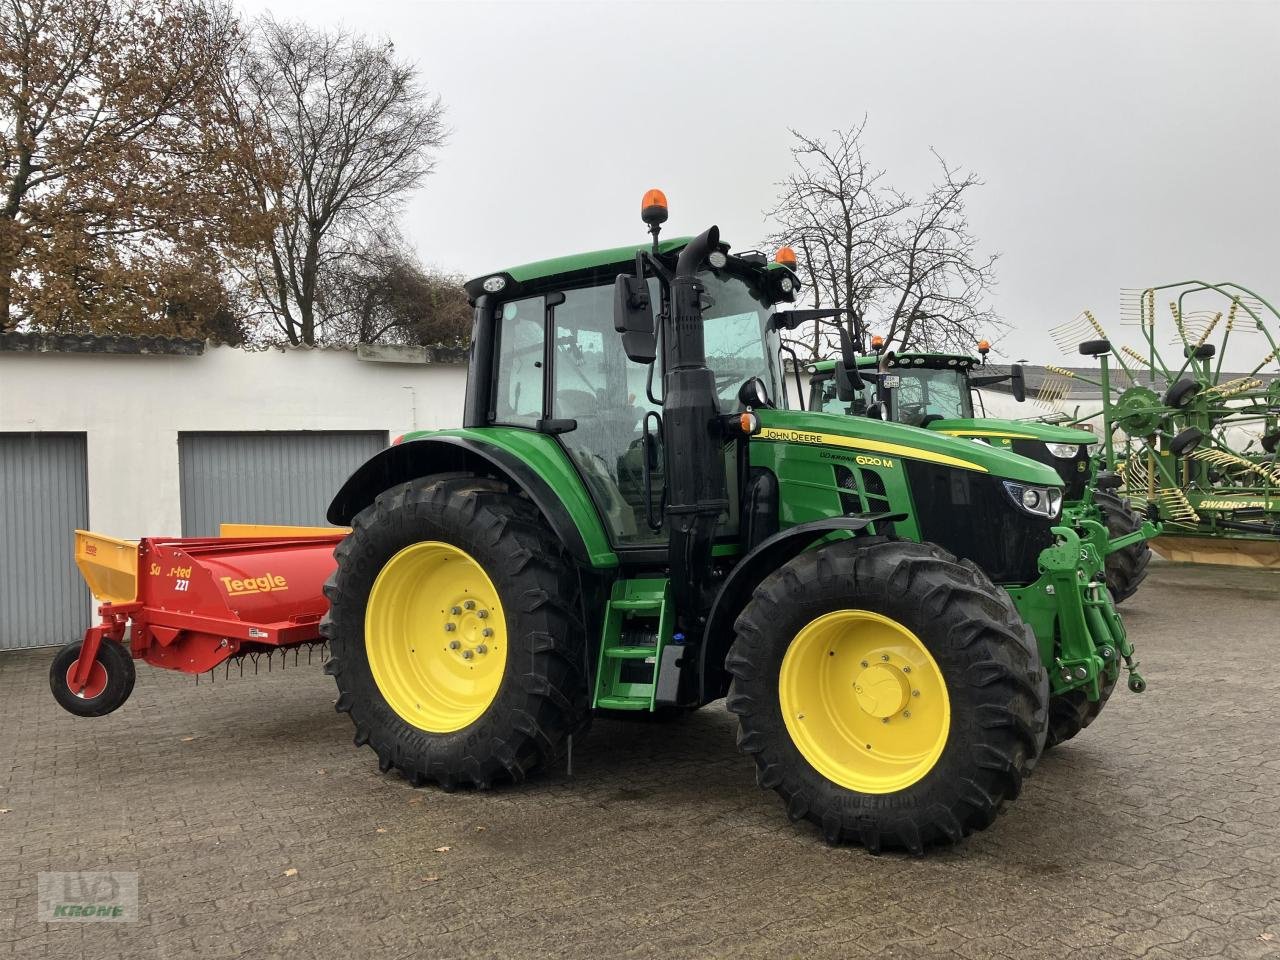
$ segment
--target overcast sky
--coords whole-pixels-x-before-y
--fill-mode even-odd
[[[452,135],[434,174],[406,207],[403,225],[425,261],[469,276],[534,259],[646,239],[637,211],[643,190],[658,185],[670,197],[672,233],[694,233],[714,222],[737,249],[756,245],[769,230],[763,216],[789,166],[788,126],[816,135],[867,117],[866,152],[905,191],[923,191],[935,173],[930,147],[987,181],[970,203],[971,222],[985,249],[1002,254],[994,305],[1015,327],[1002,345],[1005,355],[1052,362],[1059,356],[1046,331],[1090,306],[1105,325],[1117,314],[1118,290],[1191,277],[1232,280],[1280,298],[1280,55],[1280,4],[946,3],[433,3],[386,0],[241,0],[242,10],[353,28],[390,39],[446,104]]]

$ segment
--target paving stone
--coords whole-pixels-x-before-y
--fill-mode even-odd
[[[575,777],[555,769],[519,787],[448,794],[378,773],[371,752],[352,748],[349,720],[333,712],[334,688],[317,663],[203,683],[141,665],[133,699],[111,717],[79,720],[58,709],[47,689],[48,650],[0,654],[0,809],[0,906],[0,958],[355,957],[811,957],[1278,958],[1280,949],[1280,741],[1278,737],[1280,576],[1264,572],[1160,565],[1123,611],[1151,688],[1139,698],[1120,688],[1096,725],[1044,757],[1021,797],[990,830],[922,859],[827,847],[813,828],[788,822],[776,797],[755,787],[752,766],[734,747],[734,720],[719,703],[669,725],[599,721],[575,750]],[[36,873],[50,870],[133,870],[140,875],[140,923],[43,925],[36,920]]]

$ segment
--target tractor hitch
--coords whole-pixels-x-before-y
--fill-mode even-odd
[[[1044,663],[1053,665],[1048,672],[1052,691],[1056,694],[1082,688],[1093,702],[1103,697],[1103,677],[1114,677],[1119,670],[1118,654],[1129,673],[1129,688],[1136,693],[1146,689],[1146,682],[1137,671],[1134,650],[1105,584],[1105,547],[1109,545],[1103,525],[1084,520],[1086,538],[1070,527],[1056,526],[1051,529],[1059,541],[1042,552],[1038,560],[1042,578],[1030,586],[1010,588],[1011,595],[1036,634]],[[1130,535],[1136,537],[1146,532],[1145,528]]]

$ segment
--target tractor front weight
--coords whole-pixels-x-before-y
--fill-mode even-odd
[[[1103,677],[1115,678],[1122,659],[1129,673],[1128,687],[1136,693],[1145,690],[1146,684],[1137,669],[1133,648],[1105,585],[1105,556],[1135,540],[1149,537],[1153,532],[1146,529],[1109,541],[1104,526],[1093,521],[1083,521],[1087,539],[1068,526],[1053,527],[1059,542],[1041,552],[1038,562],[1042,576],[1029,586],[1008,588],[1021,615],[1034,630],[1054,695],[1082,689],[1093,703],[1103,696]]]

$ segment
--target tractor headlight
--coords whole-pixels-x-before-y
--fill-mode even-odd
[[[1062,489],[1055,487],[1044,487],[1028,485],[1010,481],[1004,481],[1004,487],[1013,501],[1026,513],[1053,519],[1059,515],[1062,501]]]
[[[1061,459],[1075,459],[1081,454],[1081,446],[1076,444],[1069,444],[1046,442],[1046,446],[1049,452],[1055,457]]]

